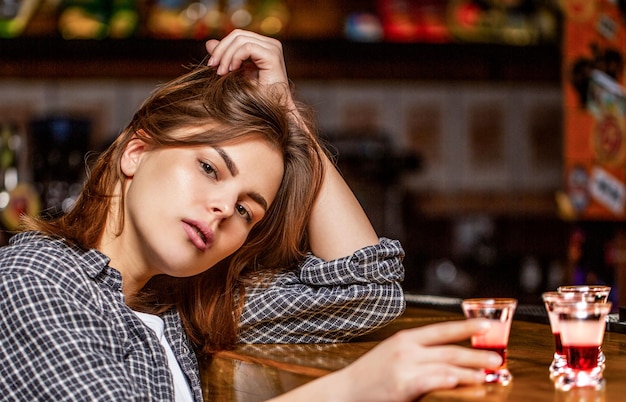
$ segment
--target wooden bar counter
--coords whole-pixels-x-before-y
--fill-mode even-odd
[[[446,310],[418,307],[408,307],[406,313],[384,328],[351,342],[338,344],[274,345],[242,345],[232,351],[222,352],[212,358],[201,362],[201,368],[205,400],[224,402],[230,401],[243,402],[262,401],[285,392],[306,382],[346,366],[380,342],[400,329],[416,327],[446,320],[463,319],[461,314]],[[425,395],[419,400],[423,402],[458,401],[496,401],[519,402],[551,401],[558,402],[603,402],[626,401],[626,334],[606,332],[602,348],[606,357],[605,386],[603,390],[578,389],[567,392],[556,391],[549,377],[548,369],[554,350],[554,341],[548,324],[515,320],[512,325],[508,349],[508,367],[514,377],[513,382],[506,387],[497,386],[460,387],[453,390],[438,391]]]

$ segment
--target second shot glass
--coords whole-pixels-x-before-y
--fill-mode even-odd
[[[607,302],[609,295],[611,291],[611,287],[604,285],[564,285],[557,288],[557,292],[563,294],[579,295],[584,297],[590,302]]]
[[[563,301],[556,304],[555,309],[558,316],[558,321],[563,349],[567,359],[567,366],[563,374],[555,379],[555,388],[566,391],[573,388],[588,387],[599,389],[603,386],[603,374],[604,366],[599,363],[598,359],[606,326],[606,317],[611,308],[611,303],[591,303],[583,301]]]
[[[517,300],[512,298],[476,298],[472,299],[464,299],[461,304],[466,318],[486,318],[492,321],[491,325],[488,331],[471,337],[472,348],[498,352],[502,358],[502,365],[496,370],[485,370],[486,378],[486,382],[506,385],[510,383],[513,377],[507,367],[507,349],[511,325],[517,304]]]
[[[611,291],[611,287],[606,285],[565,285],[557,287],[557,292],[568,298],[581,298],[590,303],[606,303],[609,299],[609,295]],[[601,367],[603,369],[605,365],[606,358],[601,349],[598,358],[598,363]]]

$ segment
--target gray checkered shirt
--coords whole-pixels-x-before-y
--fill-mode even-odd
[[[298,271],[282,273],[276,276],[269,287],[247,288],[246,301],[240,325],[240,343],[315,343],[345,341],[379,328],[404,312],[405,304],[401,283],[404,277],[404,268],[402,264],[404,253],[399,241],[381,238],[378,245],[366,247],[347,257],[325,262],[310,253],[300,265]]]
[[[15,235],[10,246],[0,249],[0,399],[6,401],[174,401],[174,387],[165,352],[155,335],[124,303],[121,274],[108,266],[109,259],[97,250],[86,251],[68,246],[65,242],[48,238],[32,232]],[[190,384],[195,400],[202,401],[202,396],[197,361],[175,310],[162,316],[165,322],[165,334]]]

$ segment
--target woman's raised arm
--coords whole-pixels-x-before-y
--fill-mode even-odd
[[[312,251],[315,255],[325,260],[329,260],[347,256],[364,247],[378,243],[378,237],[367,216],[354,194],[337,169],[329,159],[325,158],[326,168],[325,177],[319,194],[314,204],[310,221],[308,226],[309,238]]]

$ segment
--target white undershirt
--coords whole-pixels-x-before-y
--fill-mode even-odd
[[[155,332],[162,346],[164,347],[168,361],[169,368],[172,374],[175,392],[175,402],[193,402],[193,398],[191,390],[186,378],[182,371],[168,342],[164,334],[164,321],[158,316],[134,311],[135,313],[144,323],[144,324]]]

